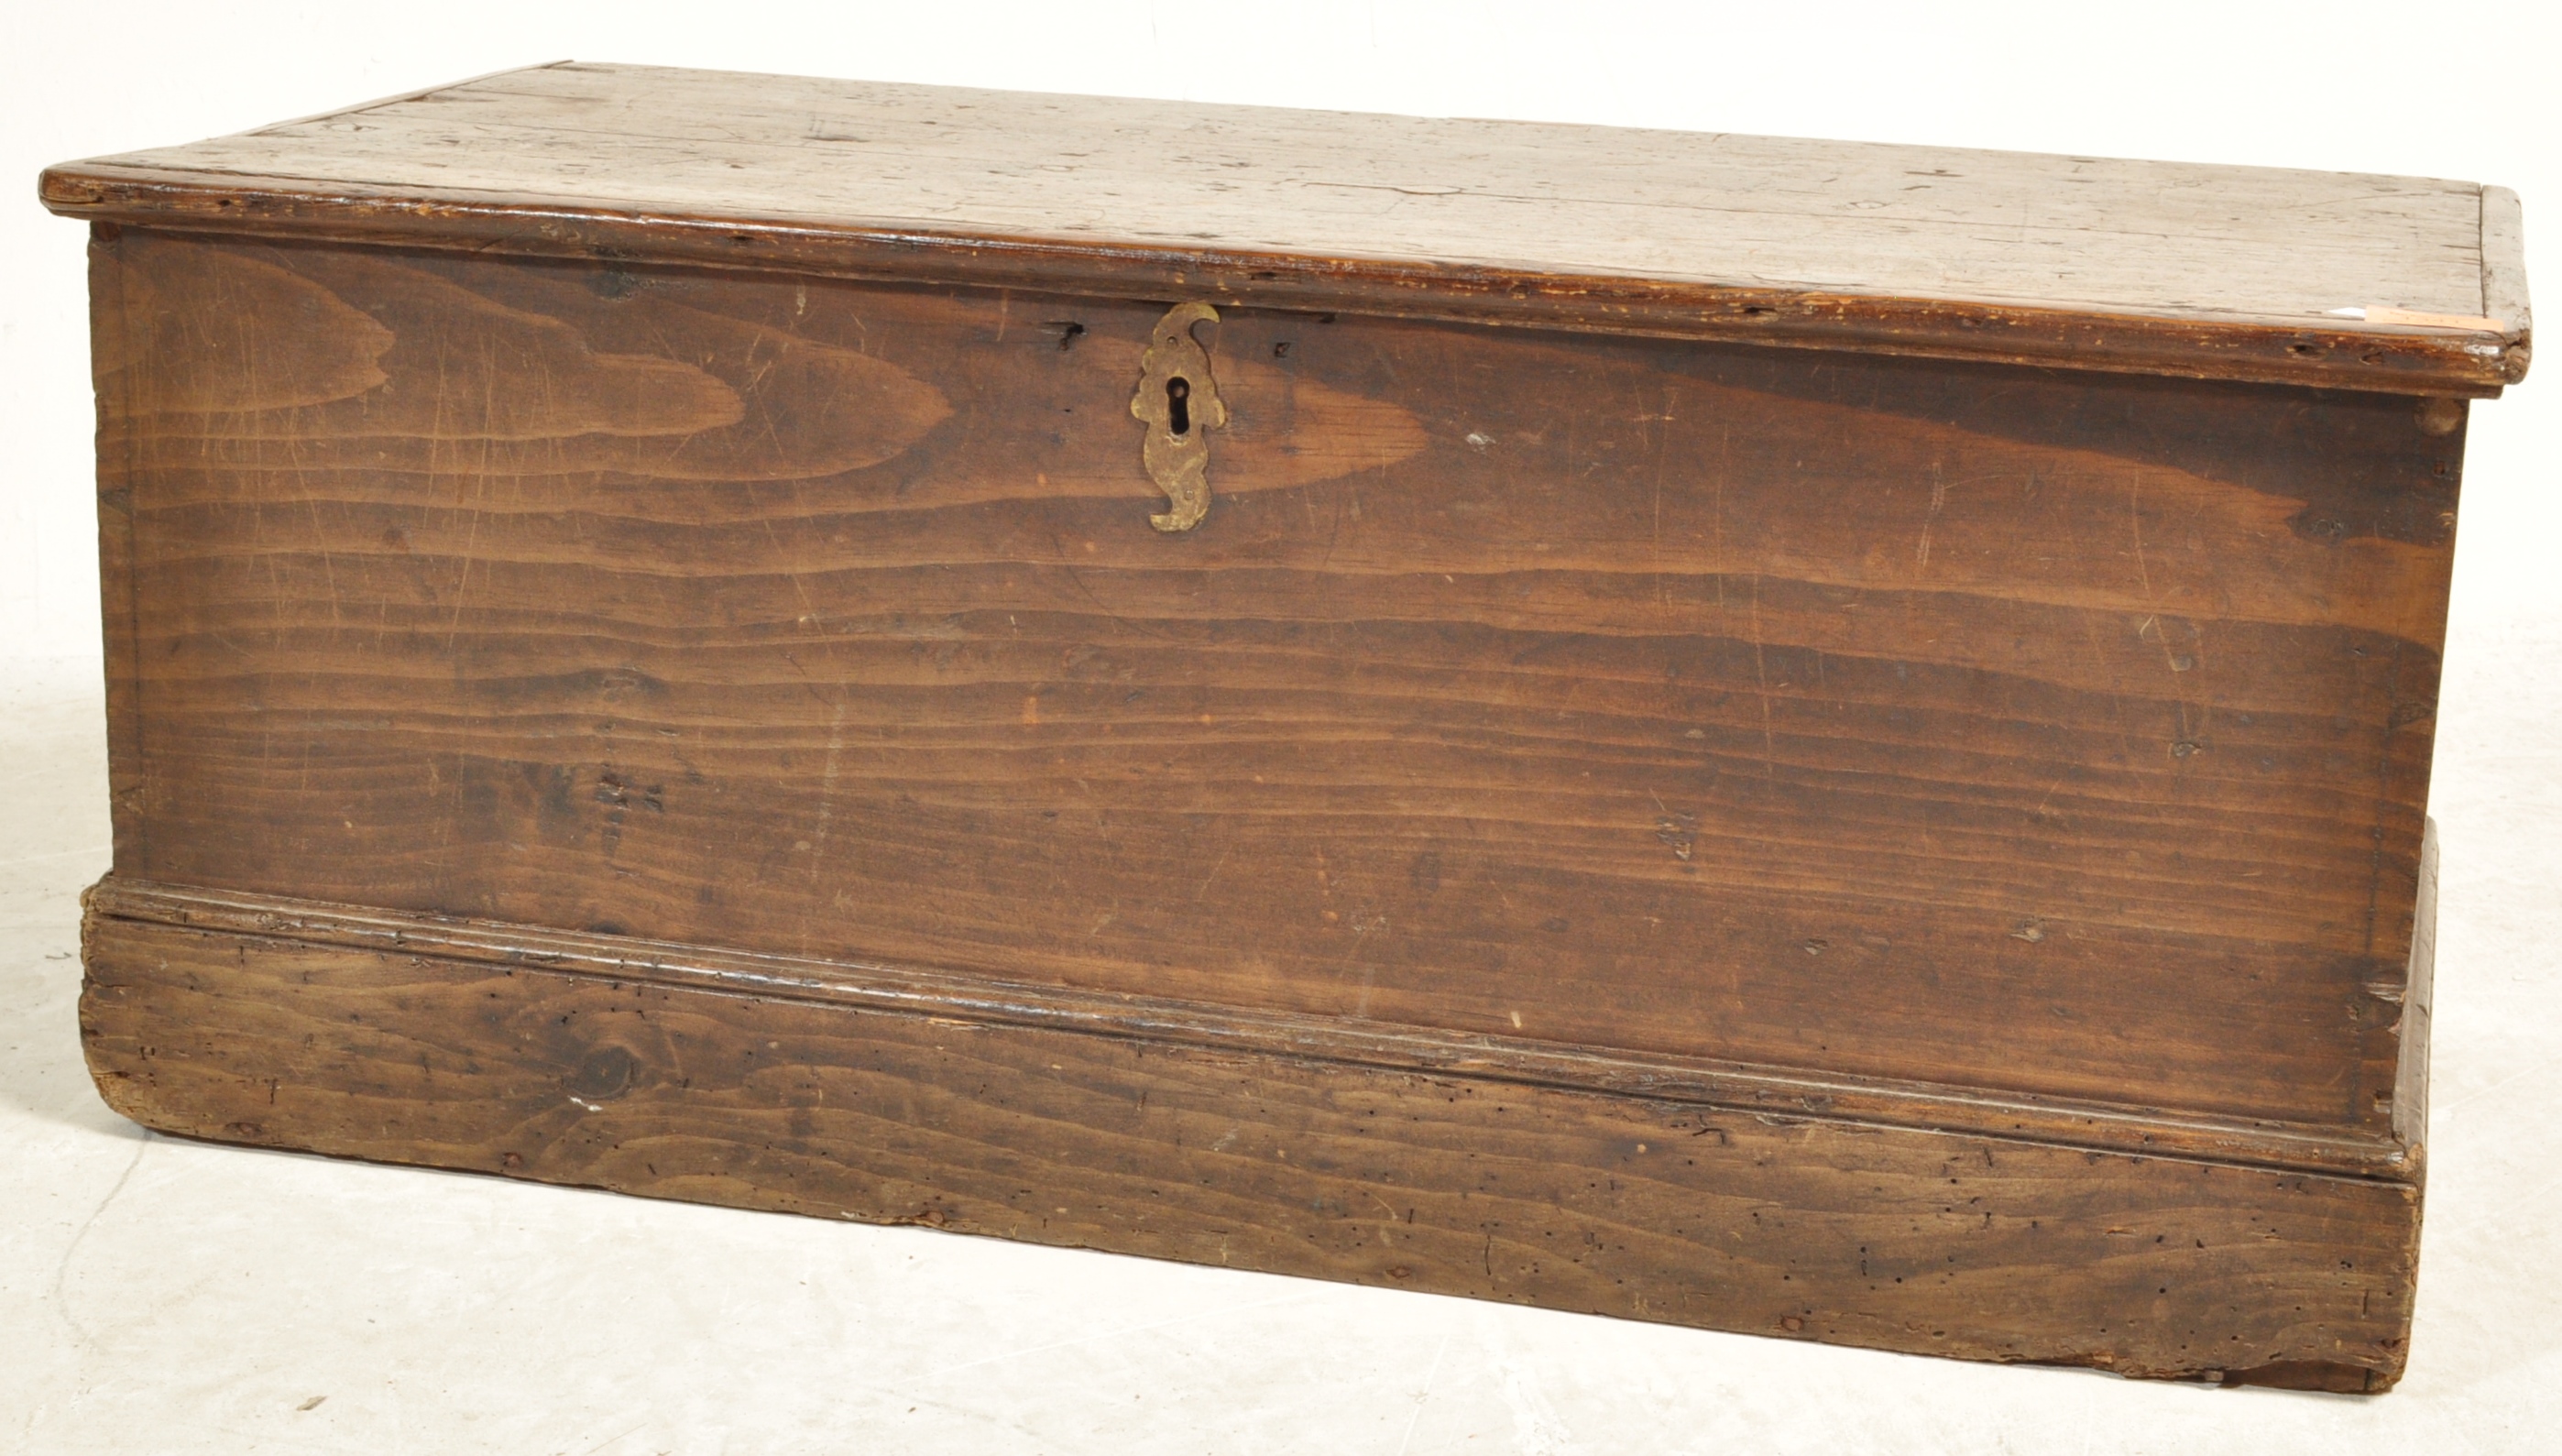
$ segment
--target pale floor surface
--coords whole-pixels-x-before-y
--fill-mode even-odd
[[[77,1053],[77,892],[107,865],[96,664],[0,660],[0,1450],[37,1452],[700,1453],[1161,1453],[2110,1452],[2514,1452],[2562,1450],[2562,625],[2461,626],[2451,647],[2435,801],[2444,852],[2432,1176],[2414,1360],[2400,1390],[2380,1399],[2146,1384],[2087,1372],[1967,1365],[886,1228],[689,1206],[461,1176],[194,1145],[140,1133],[97,1102]]]

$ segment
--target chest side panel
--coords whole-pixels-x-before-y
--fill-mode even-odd
[[[1208,522],[1161,536],[1128,398],[1162,305],[721,273],[173,239],[132,230],[101,246],[102,448],[128,488],[133,595],[120,872],[152,879],[1556,1041],[2381,1128],[2412,918],[2462,429],[2431,435],[2409,400],[1236,310],[1206,330],[1230,426],[1213,438]]]

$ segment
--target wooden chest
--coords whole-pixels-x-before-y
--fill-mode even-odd
[[[2404,1366],[2422,1197],[2432,866],[2424,817],[2467,404],[2522,377],[2529,338],[2515,198],[2466,183],[1569,127],[1334,115],[562,64],[44,176],[46,204],[91,223],[116,867],[89,896],[83,1034],[104,1098],[131,1119],[185,1135],[1949,1356],[2363,1391]]]

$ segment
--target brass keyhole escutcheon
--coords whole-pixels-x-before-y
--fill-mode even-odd
[[[1217,312],[1207,304],[1188,301],[1171,309],[1156,327],[1142,361],[1142,379],[1130,405],[1133,415],[1147,425],[1142,459],[1153,481],[1169,496],[1169,510],[1149,516],[1152,525],[1163,533],[1190,531],[1205,517],[1209,505],[1207,432],[1226,426],[1226,409],[1218,394],[1207,352],[1191,333],[1196,323],[1217,321]]]

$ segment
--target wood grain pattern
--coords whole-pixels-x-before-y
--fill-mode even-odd
[[[130,230],[106,239],[102,448],[131,491],[139,785],[119,806],[119,871],[143,879],[825,958],[851,958],[1264,1010],[2390,1134],[2463,428],[2406,400],[1247,311],[1224,313],[1213,348],[1228,409],[1216,515],[1178,542],[1157,534],[1127,400],[1154,303],[187,239]],[[315,341],[235,306],[299,290],[379,327]],[[159,342],[211,318],[232,332],[199,348]]]
[[[2489,393],[2522,377],[2531,349],[2524,312],[2491,307],[2484,279],[2517,271],[2514,233],[2485,229],[2488,193],[2465,182],[1604,128],[1341,114],[568,64],[522,71],[234,137],[57,167],[42,183],[50,207],[101,220],[527,252],[786,267],[810,273],[1449,318],[2425,392]],[[2359,321],[2359,308],[2474,321],[2458,327]]]
[[[306,948],[428,956],[500,968],[530,968],[953,1021],[1069,1031],[1204,1049],[1463,1076],[1483,1081],[1619,1095],[1733,1111],[1969,1134],[2106,1152],[2134,1152],[2239,1166],[2418,1182],[2424,1169],[2426,1046],[2406,1041],[2390,1136],[2327,1125],[2184,1116],[2150,1108],[1668,1055],[1619,1053],[1506,1036],[1055,987],[898,965],[775,954],[139,881],[110,873],[87,893],[92,917],[293,942]],[[2412,986],[2426,987],[2426,936],[2415,947]]]
[[[493,966],[92,917],[81,1020],[102,1092],[127,1117],[184,1136],[400,1160],[707,1202],[892,1222],[1720,1328],[1977,1359],[2082,1364],[2136,1374],[2377,1391],[2403,1368],[2419,1205],[2414,1186],[1835,1122],[1715,1112],[1690,1105],[804,1003],[551,969]]]

